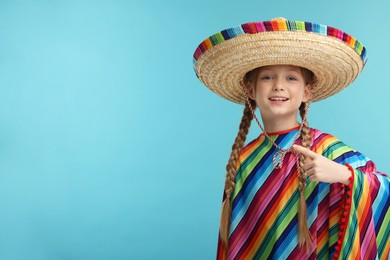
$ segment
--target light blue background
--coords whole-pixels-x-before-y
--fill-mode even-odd
[[[368,49],[368,63],[362,74],[348,89],[329,99],[312,105],[309,117],[311,126],[333,134],[373,159],[381,171],[390,172],[389,157],[389,59],[389,36],[388,1],[311,1],[230,1],[222,0],[176,1],[172,0],[158,1],[61,1],[57,0],[15,1],[0,0],[0,259],[95,259],[214,259],[226,164],[242,113],[242,107],[224,100],[206,89],[197,79],[192,68],[192,56],[197,45],[207,37],[221,30],[252,21],[261,21],[281,16],[294,20],[312,21],[340,28],[358,38]],[[259,128],[253,123],[249,139],[259,135]]]

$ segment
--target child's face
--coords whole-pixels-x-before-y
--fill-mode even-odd
[[[306,102],[310,96],[310,90],[311,86],[305,82],[305,80],[299,67],[288,65],[276,65],[263,67],[259,71],[254,91],[250,94],[256,101],[261,113],[262,117],[269,120],[276,119],[275,117],[278,117],[286,119],[296,120],[296,114],[302,102]]]

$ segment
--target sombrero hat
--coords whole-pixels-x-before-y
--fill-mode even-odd
[[[366,61],[366,48],[352,36],[338,29],[325,25],[300,21],[290,21],[283,18],[277,18],[269,21],[246,23],[234,28],[227,29],[217,33],[204,40],[197,48],[193,57],[193,65],[197,76],[209,89],[225,99],[238,103],[245,103],[245,97],[242,89],[243,79],[246,73],[258,67],[281,64],[299,66],[311,70],[315,75],[318,82],[312,92],[312,102],[324,99],[341,91],[353,82],[362,70]]]

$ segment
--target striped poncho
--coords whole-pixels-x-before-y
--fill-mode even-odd
[[[353,174],[349,186],[338,183],[311,182],[308,178],[305,193],[307,208],[307,220],[313,243],[309,249],[299,247],[297,232],[299,195],[298,186],[298,175],[296,165],[296,157],[290,153],[286,154],[281,168],[274,169],[272,161],[274,155],[277,150],[263,134],[248,144],[241,153],[237,170],[235,190],[231,196],[232,208],[229,244],[226,252],[220,239],[218,244],[217,259],[330,259],[334,258],[343,259],[388,259],[390,246],[389,177],[377,171],[373,162],[360,153],[347,146],[333,136],[311,128],[312,144],[311,150],[341,164],[348,165]],[[270,136],[281,148],[289,148],[292,144],[299,129],[295,128],[284,132],[271,134]],[[300,138],[295,142],[300,145]]]

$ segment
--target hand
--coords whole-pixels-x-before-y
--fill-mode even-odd
[[[327,158],[308,149],[298,145],[293,145],[292,148],[296,151],[304,155],[308,160],[306,160],[303,166],[303,170],[305,170],[311,181],[317,181],[321,182],[334,183],[338,182],[343,184],[348,185],[351,174],[347,166],[337,163]]]

